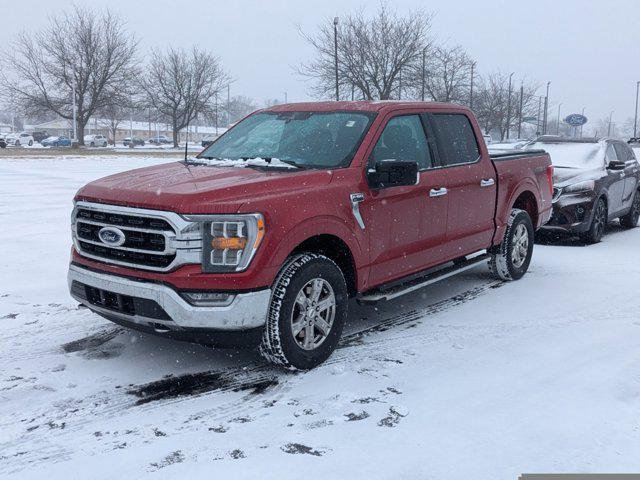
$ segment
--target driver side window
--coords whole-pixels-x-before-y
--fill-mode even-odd
[[[383,160],[393,159],[400,161],[409,161],[418,163],[419,170],[423,170],[432,168],[433,164],[423,126],[419,115],[408,115],[391,118],[385,127],[372,153],[373,164]]]

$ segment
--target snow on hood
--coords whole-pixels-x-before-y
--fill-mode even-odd
[[[299,168],[275,158],[269,160],[258,157],[246,160],[238,159],[211,159],[192,157],[187,157],[187,163],[194,164],[209,165],[219,167],[225,167],[246,168],[251,166],[284,168],[293,169]]]
[[[590,170],[595,169],[604,169],[604,160],[606,145],[601,143],[550,143],[536,142],[527,147],[527,149],[541,149],[546,151],[550,155],[552,164],[556,167],[565,167],[569,168]]]

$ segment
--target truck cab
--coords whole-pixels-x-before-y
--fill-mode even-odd
[[[73,297],[107,319],[134,328],[180,339],[216,344],[257,346],[266,359],[290,369],[309,369],[323,362],[337,346],[348,312],[349,297],[364,302],[387,301],[484,262],[500,280],[517,280],[526,273],[532,256],[534,231],[548,221],[551,209],[553,171],[548,154],[538,151],[516,151],[490,156],[472,111],[460,106],[419,102],[320,102],[277,106],[253,113],[217,139],[195,158],[118,174],[88,184],[76,194],[72,228],[74,245],[68,281]]]

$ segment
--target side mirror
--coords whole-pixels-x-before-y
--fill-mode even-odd
[[[626,167],[626,163],[625,161],[615,160],[611,160],[608,165],[607,168],[611,170],[624,170]]]
[[[397,186],[408,186],[415,185],[419,182],[418,172],[419,170],[417,162],[401,161],[393,159],[378,161],[374,167],[368,169],[367,174],[368,183],[371,188],[376,189],[387,188]]]

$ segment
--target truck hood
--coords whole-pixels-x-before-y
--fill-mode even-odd
[[[602,169],[586,169],[574,168],[554,167],[554,186],[558,188],[562,188],[569,185],[589,180],[598,180],[607,174]]]
[[[116,174],[93,181],[79,190],[75,199],[92,202],[169,211],[186,214],[200,214],[233,213],[239,212],[244,203],[251,200],[253,205],[257,202],[298,192],[303,189],[317,187],[331,183],[332,172],[320,170],[295,170],[243,168],[187,164],[180,162],[147,167]]]

